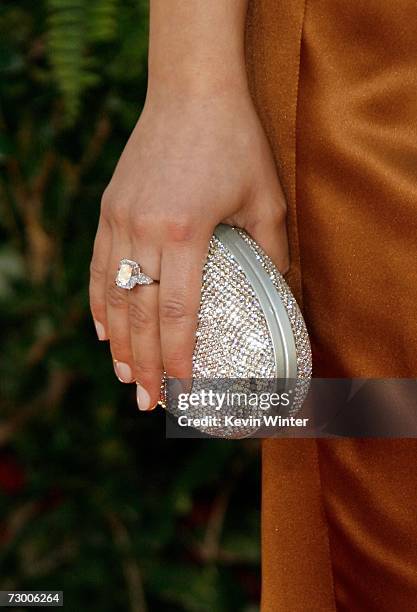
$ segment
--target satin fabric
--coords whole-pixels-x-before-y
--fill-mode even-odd
[[[251,92],[272,147],[287,200],[291,263],[288,280],[302,308],[311,335],[315,377],[417,377],[417,180],[417,3],[405,0],[393,3],[386,0],[250,0],[247,20],[246,55]],[[327,440],[264,440],[263,445],[262,565],[262,612],[417,611],[417,441],[412,439],[390,440],[363,439]]]

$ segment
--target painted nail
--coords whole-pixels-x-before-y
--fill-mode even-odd
[[[102,341],[107,339],[106,336],[106,334],[104,326],[98,321],[94,320],[94,323],[96,330],[97,335],[99,340]]]
[[[114,367],[116,375],[120,382],[124,383],[128,383],[133,382],[133,378],[131,369],[129,365],[120,361],[114,360]]]
[[[137,401],[139,410],[143,411],[147,411],[151,408],[150,403],[150,397],[147,391],[138,383],[137,384]]]

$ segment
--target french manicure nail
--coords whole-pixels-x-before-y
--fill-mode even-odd
[[[94,323],[96,330],[97,335],[99,340],[101,341],[106,340],[106,334],[104,326],[98,321],[94,320]]]
[[[114,360],[114,367],[116,375],[120,382],[125,383],[129,383],[133,381],[132,371],[129,365],[120,361]]]
[[[144,411],[146,411],[150,409],[150,397],[147,391],[138,383],[137,384],[137,401],[139,410]]]

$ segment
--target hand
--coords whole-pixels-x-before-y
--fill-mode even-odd
[[[141,410],[151,409],[158,402],[162,371],[175,378],[190,378],[200,296],[201,278],[209,242],[215,226],[221,222],[244,228],[264,249],[284,274],[289,266],[285,220],[286,206],[269,145],[249,96],[229,95],[221,97],[147,102],[140,118],[122,154],[110,183],[104,192],[91,267],[90,298],[92,312],[100,339],[109,339],[117,376],[124,382],[138,381],[138,403]],[[147,275],[160,280],[160,284],[136,287],[130,291],[116,287],[114,280],[121,258],[135,259]]]

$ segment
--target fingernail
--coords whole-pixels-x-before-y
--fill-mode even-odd
[[[131,369],[129,365],[120,361],[114,360],[114,367],[116,375],[120,382],[127,383],[133,382],[133,378]]]
[[[101,341],[106,340],[106,334],[104,326],[98,321],[94,320],[94,323],[96,330],[98,338]]]
[[[138,383],[137,384],[137,401],[139,410],[144,411],[148,411],[150,408],[150,397],[147,391]]]
[[[181,381],[179,379],[173,378],[169,378],[168,381],[168,399],[177,400],[180,394],[184,393],[184,388]]]

